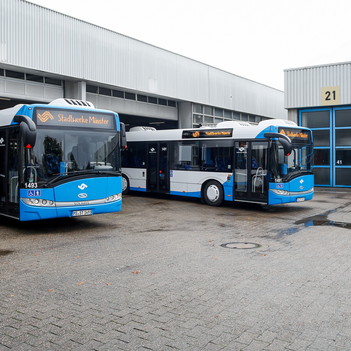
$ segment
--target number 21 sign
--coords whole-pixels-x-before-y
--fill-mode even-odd
[[[331,87],[322,87],[321,90],[321,104],[322,106],[329,105],[339,105],[340,103],[340,87],[338,86],[335,86]]]

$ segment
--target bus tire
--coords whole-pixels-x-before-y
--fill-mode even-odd
[[[122,195],[126,195],[128,194],[130,190],[128,177],[127,176],[123,174],[122,177]]]
[[[223,200],[223,190],[222,186],[219,182],[212,180],[205,184],[205,186],[203,190],[203,197],[205,201],[206,204],[213,206],[220,206]]]

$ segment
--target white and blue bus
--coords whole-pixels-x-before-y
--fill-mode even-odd
[[[314,192],[313,157],[313,138],[310,129],[297,126],[294,122],[286,120],[267,120],[253,126],[246,122],[234,121],[222,122],[213,127],[203,127],[196,129],[168,130],[156,130],[150,127],[135,127],[126,133],[128,146],[122,153],[123,193],[127,195],[128,191],[154,192],[198,198],[209,205],[218,206],[224,201],[236,201],[266,204],[270,205],[303,201],[312,199]]]
[[[58,99],[48,104],[19,105],[0,111],[0,214],[25,221],[64,217],[73,217],[120,211],[122,200],[122,183],[120,150],[125,141],[125,132],[124,125],[120,123],[118,115],[114,112],[95,109],[92,103],[78,100]]]

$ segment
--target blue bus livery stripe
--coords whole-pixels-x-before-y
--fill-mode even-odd
[[[130,190],[133,191],[146,192],[146,188],[132,187],[130,187]]]
[[[201,191],[195,192],[183,192],[175,191],[171,191],[170,194],[173,195],[183,196],[190,197],[201,198]]]

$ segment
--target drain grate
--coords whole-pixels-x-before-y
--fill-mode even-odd
[[[233,242],[229,243],[221,244],[221,248],[222,247],[230,249],[250,249],[259,248],[261,245],[255,243],[243,242]]]

